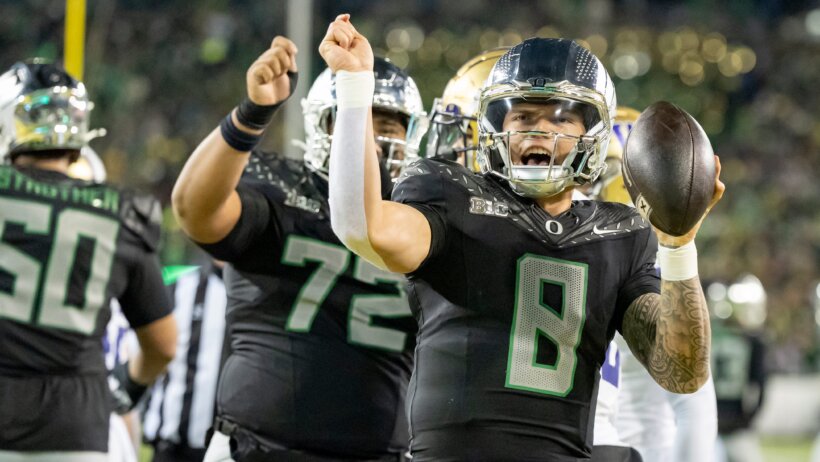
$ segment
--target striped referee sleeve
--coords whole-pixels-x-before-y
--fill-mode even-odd
[[[216,391],[225,330],[225,316],[226,296],[224,284],[212,267],[208,266],[198,271],[188,273],[177,279],[173,287],[175,305],[174,314],[179,328],[177,354],[168,367],[166,375],[158,379],[152,388],[143,419],[143,437],[146,443],[156,443],[161,440],[192,448],[204,448],[206,431],[213,423]]]

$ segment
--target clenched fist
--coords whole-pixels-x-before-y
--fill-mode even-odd
[[[329,26],[328,30],[319,47],[319,52],[332,72],[345,71],[355,72],[362,71],[372,71],[374,61],[372,49],[367,39],[357,31],[351,23],[349,14],[343,14],[338,16]]]
[[[293,42],[282,36],[276,36],[272,42],[270,48],[263,53],[249,68],[246,75],[248,97],[254,104],[266,106],[282,102],[290,96],[290,83],[287,72],[297,72],[296,55],[298,51]]]

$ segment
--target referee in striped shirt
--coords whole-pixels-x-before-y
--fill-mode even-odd
[[[175,305],[174,314],[179,327],[177,354],[168,367],[166,375],[159,378],[152,387],[143,418],[143,440],[154,447],[153,462],[172,462],[202,461],[205,453],[205,433],[213,425],[216,387],[221,363],[225,326],[226,291],[221,276],[221,263],[212,263],[179,276],[171,285]]]

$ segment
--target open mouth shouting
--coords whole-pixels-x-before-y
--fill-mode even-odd
[[[546,152],[533,151],[525,154],[521,157],[521,164],[525,166],[550,166],[551,155]]]

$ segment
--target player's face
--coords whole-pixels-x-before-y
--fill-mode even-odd
[[[560,165],[576,144],[577,138],[585,133],[584,121],[581,113],[569,108],[557,101],[540,103],[526,102],[520,102],[513,105],[506,115],[503,124],[503,131],[522,132],[528,133],[515,133],[510,136],[509,145],[511,160],[515,165],[548,166],[552,156],[554,165]]]
[[[401,167],[401,161],[405,159],[404,144],[406,137],[406,129],[400,116],[394,113],[375,110],[373,112],[373,121],[374,135],[376,140],[377,154],[380,161],[384,161],[385,157],[389,157],[391,164],[389,168],[391,176],[395,177],[400,173]],[[328,121],[328,134],[332,135],[334,128],[333,120]],[[391,143],[390,140],[396,140],[402,143]]]
[[[373,124],[374,134],[376,138],[377,152],[379,159],[383,161],[387,158],[391,161],[389,168],[391,175],[395,177],[401,171],[401,161],[405,159],[404,145],[399,143],[391,143],[386,140],[394,140],[405,141],[407,133],[399,115],[392,113],[377,111],[373,111]]]

